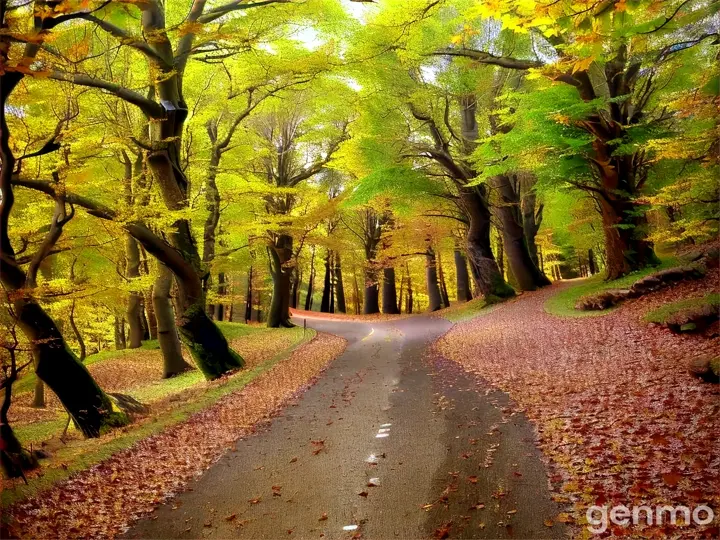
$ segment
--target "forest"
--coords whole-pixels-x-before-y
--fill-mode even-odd
[[[244,411],[256,406],[237,397],[284,369],[297,370],[270,384],[262,415],[234,420],[245,429],[288,400],[356,342],[327,324],[401,325],[403,320],[477,322],[472,330],[428,325],[437,351],[512,396],[534,424],[550,415],[523,402],[523,385],[547,378],[548,395],[576,386],[565,377],[586,368],[520,367],[542,360],[511,348],[514,337],[535,327],[538,355],[592,332],[599,364],[627,354],[650,364],[670,350],[678,364],[703,351],[692,379],[683,368],[675,393],[696,396],[706,413],[718,390],[705,382],[719,377],[717,242],[720,213],[720,1],[711,0],[4,0],[0,1],[0,353],[0,462],[14,493],[2,505],[16,505],[40,492],[160,431],[152,422],[189,422],[223,396]],[[660,338],[626,334],[603,323],[637,307]],[[711,482],[720,478],[720,454],[707,433],[701,465],[687,457]],[[563,338],[543,316],[568,316],[580,326]],[[59,536],[114,536],[117,532],[74,525]],[[518,365],[477,367],[506,347]],[[465,537],[460,532],[438,517],[428,535]],[[522,305],[542,297],[537,317],[522,318]],[[41,537],[60,529],[20,528],[19,537]],[[59,452],[64,469],[42,465]],[[717,425],[717,409],[702,423],[703,429]],[[609,318],[584,318],[620,306]],[[13,511],[29,528],[31,512]],[[621,413],[622,400],[606,405]]]

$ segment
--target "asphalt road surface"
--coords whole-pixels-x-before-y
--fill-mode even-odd
[[[132,538],[352,538],[377,539],[412,538],[563,538],[566,534],[560,523],[548,528],[544,523],[562,510],[551,500],[546,474],[528,422],[520,414],[511,414],[505,394],[490,389],[451,362],[432,356],[427,347],[452,325],[441,318],[417,317],[375,324],[308,318],[308,326],[347,338],[349,347],[329,368],[318,382],[264,429],[238,442],[236,451],[227,454],[181,494],[158,509],[151,518],[140,521],[126,534]]]

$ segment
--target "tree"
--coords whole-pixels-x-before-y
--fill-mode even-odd
[[[579,9],[569,1],[529,8],[509,1],[471,9],[467,16],[493,17],[502,18],[505,26],[520,34],[528,34],[545,49],[541,59],[500,56],[473,48],[461,37],[456,46],[435,50],[434,54],[468,58],[477,63],[522,71],[535,70],[552,80],[566,84],[583,106],[557,87],[549,86],[544,97],[545,107],[552,102],[555,122],[576,129],[582,136],[575,135],[572,159],[583,156],[586,168],[565,181],[593,195],[599,206],[603,220],[608,277],[612,279],[657,261],[651,244],[647,239],[647,223],[645,209],[638,198],[646,184],[654,159],[641,143],[671,119],[666,110],[656,107],[659,92],[676,76],[676,59],[682,52],[702,44],[714,35],[708,24],[718,5],[682,0],[664,3],[659,17],[648,2],[639,2],[630,13],[625,3],[588,3],[587,9]],[[564,108],[550,98],[550,94],[566,96]],[[518,165],[512,161],[495,169],[494,174]]]

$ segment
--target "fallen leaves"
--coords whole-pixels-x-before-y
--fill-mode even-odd
[[[363,491],[358,493],[358,494],[360,497],[364,497],[364,498],[368,497],[369,493],[366,491]]]
[[[327,512],[324,512],[321,516],[318,521],[324,521],[328,519],[328,515]]]
[[[578,524],[590,505],[631,504],[634,499],[675,506],[701,503],[720,504],[717,481],[720,476],[720,455],[717,451],[717,435],[720,431],[719,388],[688,376],[684,363],[690,354],[720,354],[720,339],[689,335],[674,336],[666,329],[645,324],[641,319],[647,311],[680,297],[702,296],[718,289],[720,274],[716,268],[703,280],[687,283],[628,302],[606,316],[587,318],[560,318],[544,313],[544,303],[559,287],[549,288],[499,306],[485,316],[456,325],[435,344],[438,353],[457,362],[508,394],[537,427],[538,445],[550,462],[550,479],[558,501],[572,509],[558,518],[561,523]],[[492,466],[494,447],[480,464],[480,469]],[[623,534],[633,534],[637,529],[630,525]],[[678,531],[669,529],[662,534],[671,536]],[[545,526],[553,526],[554,520],[545,520]]]
[[[149,513],[170,494],[181,491],[189,481],[212,464],[239,438],[251,432],[253,425],[273,414],[324,369],[330,361],[344,350],[346,340],[321,333],[239,391],[225,396],[210,407],[193,415],[186,421],[175,425],[154,436],[142,440],[89,469],[76,474],[38,496],[8,508],[6,514],[14,518],[11,531],[17,537],[75,537],[71,530],[81,524],[84,537],[113,537],[118,535],[129,521]],[[72,512],[58,513],[56,509],[67,507],[67,501],[72,501]],[[249,504],[260,504],[261,497],[249,500]],[[114,473],[118,481],[111,483],[107,481]]]

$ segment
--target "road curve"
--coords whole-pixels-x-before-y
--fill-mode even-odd
[[[427,346],[452,326],[441,318],[415,317],[388,322],[370,323],[307,318],[310,327],[347,338],[349,347],[329,368],[318,382],[263,430],[238,442],[237,450],[226,455],[180,495],[159,508],[152,517],[136,523],[126,534],[131,538],[361,538],[376,539],[445,537],[456,538],[562,538],[566,534],[558,523],[549,528],[543,523],[561,511],[550,499],[546,474],[528,422],[520,415],[510,415],[506,395],[486,387],[455,364],[427,353]]]

